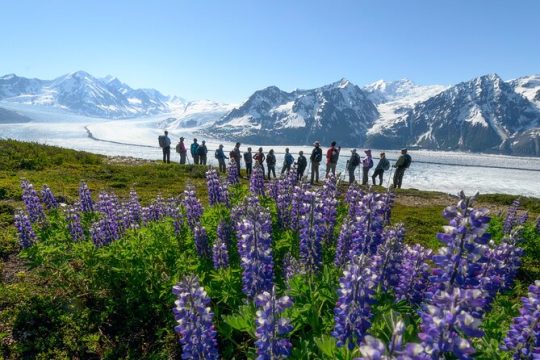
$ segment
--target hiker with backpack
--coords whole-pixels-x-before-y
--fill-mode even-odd
[[[311,167],[311,179],[310,184],[313,185],[314,183],[314,179],[318,184],[319,178],[319,167],[320,163],[322,160],[322,149],[320,148],[320,144],[317,140],[314,144],[314,149],[313,149],[310,157]]]
[[[394,188],[401,188],[403,178],[405,171],[410,165],[412,161],[411,156],[407,153],[407,149],[405,148],[401,150],[401,155],[393,166],[396,169],[394,174],[393,185]]]
[[[252,168],[253,158],[252,151],[251,147],[248,147],[246,152],[243,154],[245,165],[246,163],[246,172],[247,178],[250,178],[252,172]]]
[[[235,160],[238,172],[239,177],[240,176],[240,172],[241,166],[240,167],[241,160],[242,154],[241,156],[240,145],[241,145],[240,142],[237,142],[231,154],[231,158],[233,158],[233,152],[234,154],[234,160]]]
[[[158,138],[158,142],[160,147],[162,148],[163,156],[163,163],[170,163],[170,149],[171,141],[169,137],[168,136],[168,131],[164,130],[164,135],[160,135]]]
[[[376,185],[376,177],[379,177],[379,186],[382,186],[383,178],[384,171],[385,171],[389,170],[390,166],[390,162],[386,159],[384,151],[380,154],[380,159],[378,163],[372,176],[372,179],[373,185]]]
[[[208,164],[207,163],[207,154],[208,150],[205,143],[205,141],[204,139],[199,147],[198,146],[197,153],[199,157],[199,164],[204,165]]]
[[[366,156],[362,161],[362,175],[363,173],[362,185],[368,185],[369,171],[373,166],[373,162],[372,158],[371,151],[372,150],[368,149],[364,151],[366,155]]]
[[[301,180],[304,175],[304,172],[307,166],[307,160],[305,156],[303,155],[303,151],[299,151],[299,155],[297,161],[297,179],[300,180]]]
[[[266,158],[263,152],[263,148],[261,147],[260,147],[255,155],[253,155],[253,159],[255,160],[255,166],[259,166],[262,168],[263,178],[264,176],[265,171],[264,164],[265,158]]]
[[[289,174],[291,167],[294,162],[294,157],[290,154],[289,149],[290,148],[286,148],[285,151],[285,156],[283,166],[281,172],[282,175],[285,171]]]
[[[336,143],[334,140],[331,144],[331,145],[326,154],[327,163],[326,168],[326,177],[328,177],[330,171],[332,171],[332,173],[335,177],[336,166],[339,158],[339,154],[341,149],[341,147],[336,147]]]
[[[226,171],[226,166],[225,159],[228,159],[223,150],[223,146],[224,145],[220,144],[218,149],[215,150],[215,157],[218,161],[219,167],[219,171],[223,173],[227,172]]]
[[[192,143],[190,149],[191,154],[194,160],[194,164],[199,164],[199,160],[198,149],[199,145],[196,138],[194,138]]]
[[[275,167],[276,162],[276,158],[274,154],[274,150],[272,149],[271,148],[266,158],[266,161],[268,169],[268,180],[270,180],[271,176],[270,176],[272,172],[275,179],[276,178]]]
[[[355,182],[355,174],[356,168],[360,165],[361,161],[360,157],[357,153],[357,149],[352,149],[351,152],[351,157],[347,162],[347,166],[346,166],[349,173],[349,185]]]
[[[180,137],[180,139],[177,145],[176,146],[176,151],[180,156],[180,164],[185,164],[186,162],[186,157],[187,151],[184,142],[184,137]]]

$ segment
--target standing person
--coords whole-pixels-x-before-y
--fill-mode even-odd
[[[282,175],[285,171],[289,174],[291,167],[294,162],[294,157],[290,154],[289,149],[290,148],[286,148],[285,151],[285,156],[283,166],[281,172]]]
[[[255,161],[255,166],[259,166],[262,167],[263,177],[265,172],[264,165],[265,156],[263,152],[263,148],[261,146],[258,150],[258,151],[253,157],[253,158]]]
[[[341,149],[341,147],[336,147],[336,143],[334,140],[331,144],[331,145],[326,154],[327,163],[326,168],[326,177],[328,177],[330,171],[332,171],[332,173],[335,177],[335,172],[337,163],[339,158],[339,154]]]
[[[226,171],[226,166],[225,159],[228,159],[225,154],[223,150],[223,146],[224,145],[220,144],[218,149],[215,150],[215,157],[218,161],[219,167],[219,171],[223,173],[227,172]]]
[[[186,155],[187,151],[184,142],[184,137],[180,137],[179,143],[176,146],[176,152],[179,153],[180,157],[180,164],[185,164],[186,162]]]
[[[383,151],[381,154],[380,152],[380,159],[378,163],[372,176],[372,179],[373,185],[376,185],[376,178],[378,175],[379,179],[379,186],[381,186],[383,181],[383,175],[384,171],[386,171],[390,168],[390,164],[388,160],[386,159],[385,154]]]
[[[311,165],[311,180],[310,182],[312,186],[314,183],[314,179],[318,184],[319,178],[319,167],[320,163],[322,160],[322,149],[320,148],[320,144],[318,140],[314,144],[314,149],[313,149],[310,157]]]
[[[199,145],[196,138],[194,138],[192,143],[190,149],[191,154],[194,160],[194,164],[199,164],[199,160],[198,149]]]
[[[206,165],[207,163],[207,152],[208,152],[207,148],[205,144],[205,140],[203,140],[201,144],[198,148],[197,151],[199,158],[199,163],[203,165]]]
[[[168,131],[164,131],[164,135],[162,135],[158,137],[159,145],[162,149],[163,155],[163,163],[170,163],[170,149],[171,141],[169,137],[168,136]]]
[[[355,172],[361,161],[360,157],[357,153],[357,149],[352,149],[351,152],[351,157],[347,162],[347,169],[349,173],[349,185],[355,182]]]
[[[394,176],[393,183],[394,188],[401,188],[402,182],[403,177],[406,169],[409,168],[410,165],[412,161],[411,155],[407,154],[407,149],[405,148],[401,150],[401,155],[397,161],[392,167],[396,168]]]
[[[303,151],[300,151],[299,154],[297,161],[297,179],[300,180],[301,180],[304,175],[304,172],[307,166],[307,160],[305,156],[303,155]]]
[[[236,164],[238,172],[238,176],[240,176],[240,172],[241,166],[240,168],[241,157],[240,144],[241,146],[240,142],[237,142],[233,150],[234,154],[234,159],[236,162]],[[232,154],[231,155],[232,157]]]
[[[252,151],[251,147],[248,147],[246,152],[243,154],[245,165],[246,163],[246,172],[247,178],[250,178],[252,172],[252,168],[253,158]]]
[[[363,152],[367,155],[366,156],[362,161],[362,174],[363,176],[362,181],[362,185],[368,185],[368,178],[369,170],[373,167],[373,163],[371,151],[372,150],[368,149]]]
[[[266,161],[268,169],[268,180],[270,180],[270,174],[273,173],[274,178],[276,178],[275,167],[276,162],[276,158],[274,154],[274,150],[272,149],[271,148],[266,158]]]

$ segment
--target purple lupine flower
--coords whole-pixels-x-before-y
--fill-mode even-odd
[[[33,229],[28,215],[25,214],[22,210],[18,210],[14,216],[14,224],[17,229],[19,237],[19,242],[22,248],[27,248],[33,245],[36,241],[36,235]]]
[[[339,235],[337,240],[335,258],[334,264],[338,267],[342,267],[348,262],[350,258],[349,254],[351,249],[353,235],[356,229],[353,223],[350,219],[346,218],[341,226]]]
[[[98,247],[104,246],[114,241],[119,239],[121,236],[121,231],[116,220],[106,216],[91,225],[90,229],[90,233],[95,246]]]
[[[119,203],[118,199],[114,193],[101,192],[99,195],[98,200],[96,204],[96,209],[103,214],[108,217],[116,219],[119,207]]]
[[[377,254],[380,259],[379,268],[378,268],[380,280],[383,289],[387,291],[396,288],[399,283],[400,278],[400,274],[402,274],[402,266],[404,247],[404,238],[405,230],[402,224],[385,229],[383,235],[384,240],[377,250]]]
[[[277,195],[275,199],[277,208],[278,222],[282,229],[289,228],[293,228],[292,224],[293,206],[293,194],[297,180],[297,172],[293,169],[285,178],[278,180],[277,185]]]
[[[46,219],[44,211],[37,193],[34,188],[32,184],[26,180],[21,181],[22,195],[22,199],[25,205],[28,214],[28,218],[32,224],[43,221]]]
[[[143,224],[147,224],[151,222],[159,221],[170,214],[169,206],[165,200],[161,195],[157,195],[153,202],[146,207],[142,207],[142,220]]]
[[[536,280],[534,284],[529,286],[528,296],[522,298],[522,305],[519,316],[515,317],[501,347],[502,350],[511,351],[514,359],[536,359],[540,358],[540,280]]]
[[[539,215],[536,220],[535,229],[536,229],[536,233],[539,234],[540,232],[540,215]]]
[[[74,206],[67,206],[65,213],[67,224],[68,230],[71,236],[71,239],[75,242],[84,240],[84,234],[81,222],[79,211],[79,203]]]
[[[49,187],[48,185],[43,185],[43,187],[41,193],[43,202],[48,210],[49,209],[54,209],[58,208],[58,203],[52,191]]]
[[[334,228],[337,220],[337,206],[338,202],[336,198],[337,194],[337,182],[335,176],[331,175],[325,179],[325,182],[322,188],[321,193],[323,222],[324,233],[323,234],[323,239],[326,243],[330,243],[332,241]]]
[[[220,182],[219,177],[215,169],[209,169],[205,174],[207,182],[208,195],[209,199],[209,204],[212,205],[216,204],[220,202],[221,194],[220,195],[221,190],[221,186]],[[236,165],[234,168],[236,169]]]
[[[181,235],[182,231],[182,227],[184,226],[184,217],[181,210],[180,203],[181,203],[178,198],[169,198],[167,201],[166,211],[166,216],[173,218],[173,224],[175,235],[177,236]]]
[[[192,230],[200,221],[203,211],[202,205],[199,201],[196,196],[194,187],[190,186],[187,186],[183,194],[182,206],[183,206],[186,216],[188,224]]]
[[[399,281],[395,289],[396,300],[407,300],[410,304],[419,305],[424,299],[424,295],[428,287],[431,270],[428,261],[431,257],[431,250],[424,248],[420,245],[417,244],[413,246],[406,246],[403,255],[403,260],[401,264],[401,269],[399,277]]]
[[[256,165],[253,169],[252,173],[250,177],[250,191],[253,195],[258,196],[264,196],[265,194],[264,181],[264,175],[262,167]]]
[[[386,208],[385,218],[385,222],[387,225],[390,224],[391,211],[395,202],[395,199],[396,195],[393,189],[394,188],[389,188],[389,190],[384,194],[385,210]]]
[[[484,293],[480,290],[474,289],[462,289],[455,287],[448,290],[440,290],[435,293],[429,304],[425,304],[420,314],[422,320],[420,338],[422,346],[433,359],[443,358],[445,354],[450,353],[461,359],[469,359],[474,352],[474,348],[469,340],[472,337],[479,337],[484,334],[479,328],[481,322],[478,314],[482,312],[485,305]]]
[[[197,253],[200,258],[209,258],[210,254],[210,250],[209,245],[208,236],[205,228],[198,223],[193,229],[193,237]]]
[[[376,250],[383,240],[383,230],[385,222],[386,212],[386,205],[384,195],[371,192],[359,197],[358,202],[350,205],[349,212],[355,232],[353,236],[350,251],[351,255],[366,254],[375,254]]]
[[[81,182],[79,189],[79,199],[80,197],[81,210],[84,212],[90,212],[94,211],[93,207],[93,203],[90,190],[85,182]]]
[[[284,359],[289,356],[292,346],[291,342],[286,336],[293,328],[288,320],[280,316],[285,309],[292,306],[292,300],[287,295],[277,299],[274,286],[270,291],[265,291],[255,297],[255,303],[258,308],[256,313],[257,317],[256,322],[256,335],[257,339],[255,343],[257,350],[257,360],[265,360]]]
[[[348,213],[349,217],[353,217],[355,216],[355,212],[358,208],[354,205],[361,201],[365,194],[364,193],[357,183],[352,183],[354,184],[349,185],[345,198],[345,203],[348,204],[349,209]]]
[[[226,268],[229,264],[229,258],[227,246],[228,240],[228,232],[223,230],[225,226],[221,222],[218,226],[217,235],[212,248],[214,268],[217,270],[221,268]]]
[[[243,291],[248,297],[252,299],[259,293],[270,290],[273,284],[273,266],[271,230],[271,216],[267,209],[260,206],[256,197],[249,197],[244,201],[244,210],[235,210],[234,213],[236,234],[238,241],[237,245],[242,269]]]
[[[372,319],[371,306],[375,300],[375,291],[378,284],[378,277],[376,272],[372,268],[372,259],[365,255],[354,256],[349,264],[347,264],[342,276],[339,281],[340,287],[338,291],[339,297],[334,311],[335,325],[332,335],[337,339],[337,346],[346,346],[350,349],[359,346],[371,325],[371,317]]]
[[[218,225],[217,228],[216,233],[217,231],[217,236],[222,239],[223,243],[227,246],[229,246],[231,242],[231,238],[232,232],[230,225],[226,221],[222,220]]]
[[[142,221],[142,208],[138,195],[134,189],[131,189],[130,192],[129,199],[127,203],[127,208],[130,214],[130,216],[134,224],[140,224]]]
[[[177,297],[173,311],[175,319],[179,324],[174,328],[179,337],[179,341],[182,346],[182,359],[193,359],[206,360],[219,359],[217,347],[217,333],[213,324],[213,319],[214,315],[210,307],[210,299],[196,276],[187,276],[180,282],[174,286],[172,291]]]
[[[291,195],[290,221],[290,228],[293,230],[299,230],[300,219],[302,215],[305,193],[310,190],[311,186],[307,183],[300,183],[295,186],[292,190]]]
[[[300,258],[307,272],[312,273],[317,273],[320,269],[322,265],[322,242],[325,234],[324,219],[322,201],[316,192],[310,191],[306,191],[304,194],[302,207],[300,209],[301,215],[299,223],[300,231],[300,243],[299,250]]]
[[[228,183],[232,185],[239,184],[240,182],[240,175],[238,171],[238,167],[236,163],[232,161],[228,163],[227,170],[227,179]]]
[[[431,279],[435,287],[429,291],[433,293],[436,289],[450,289],[456,286],[463,288],[473,288],[478,285],[482,272],[483,263],[486,263],[487,246],[490,236],[486,231],[490,220],[485,209],[474,209],[470,207],[475,197],[468,198],[461,192],[461,198],[457,207],[447,207],[442,214],[449,220],[449,225],[444,227],[445,232],[437,234],[438,239],[445,244],[432,259],[435,265]]]
[[[400,319],[393,324],[393,333],[387,348],[384,343],[384,342],[370,335],[365,336],[364,340],[359,349],[363,356],[355,360],[389,360],[394,359],[405,360],[410,358],[400,355],[404,353],[403,340],[403,335],[405,328],[404,322]],[[412,359],[417,359],[413,357]]]
[[[503,233],[506,234],[510,234],[510,233],[512,229],[515,225],[517,221],[517,212],[520,206],[520,199],[516,198],[508,209],[507,212],[503,226]]]
[[[299,274],[303,274],[304,270],[302,265],[299,260],[298,260],[289,253],[288,253],[284,255],[282,266],[283,276],[286,282],[287,281],[288,281],[295,276]]]

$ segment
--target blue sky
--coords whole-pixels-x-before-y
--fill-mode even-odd
[[[153,87],[167,94],[174,94],[190,99],[208,99],[229,102],[241,102],[255,90],[274,84],[285,90],[317,87],[344,77],[359,85],[382,79],[392,80],[406,77],[420,84],[452,84],[494,71],[506,79],[540,72],[540,39],[537,25],[540,13],[540,1],[470,0],[411,0],[303,1],[223,0],[163,1],[111,0],[107,1],[27,0],[2,0],[0,15],[0,74],[15,73],[22,76],[50,79],[62,74],[83,69],[97,76],[114,75],[134,87]]]

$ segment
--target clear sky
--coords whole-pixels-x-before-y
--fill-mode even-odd
[[[132,0],[0,0],[0,74],[15,73],[22,76],[50,79],[72,71],[85,70],[98,77],[112,74],[133,87],[152,87],[170,95],[177,95],[190,99],[208,99],[227,102],[241,102],[255,90],[274,84],[285,90],[317,87],[344,77],[359,85],[382,79],[390,80],[408,78],[420,84],[452,84],[494,71],[506,79],[540,72],[540,0],[353,0],[349,1],[289,0],[194,0],[190,1]]]

